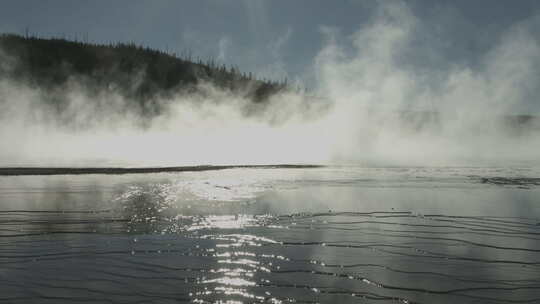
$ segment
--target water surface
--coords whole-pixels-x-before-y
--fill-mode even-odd
[[[535,183],[540,171],[534,168],[384,168],[329,167],[302,169],[234,169],[217,171],[124,175],[0,176],[0,301],[11,303],[254,303],[477,303],[540,303],[540,187]]]

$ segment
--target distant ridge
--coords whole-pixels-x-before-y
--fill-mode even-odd
[[[74,167],[8,167],[0,168],[0,176],[40,175],[72,175],[95,174],[131,174],[160,173],[187,172],[233,169],[297,169],[320,168],[325,166],[320,165],[300,164],[278,164],[274,165],[211,165],[189,166],[165,167],[144,167],[140,168],[98,167],[78,168]]]
[[[0,34],[0,56],[6,56],[8,64],[0,64],[0,77],[6,77],[48,90],[60,88],[74,78],[84,82],[85,88],[104,90],[112,88],[126,97],[137,101],[151,111],[160,111],[152,108],[152,100],[158,97],[164,97],[181,92],[195,92],[199,83],[210,83],[219,88],[236,92],[255,102],[263,101],[273,94],[288,88],[286,80],[279,81],[261,80],[249,73],[243,73],[236,67],[217,63],[212,58],[205,62],[200,59],[194,59],[190,53],[181,54],[169,53],[130,43],[98,44],[55,38],[48,39],[10,34]]]

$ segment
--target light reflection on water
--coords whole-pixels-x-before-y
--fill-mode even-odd
[[[319,302],[354,303],[493,303],[513,301],[535,304],[540,298],[540,208],[538,187],[499,186],[480,182],[479,176],[535,176],[535,169],[445,168],[375,168],[369,169],[325,168],[312,170],[231,170],[191,174],[166,174],[127,176],[30,177],[0,178],[0,281],[3,290],[0,300],[16,303],[130,302],[263,303]]]

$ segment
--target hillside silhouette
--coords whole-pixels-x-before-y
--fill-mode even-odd
[[[223,90],[227,90],[246,98],[256,103],[264,102],[272,95],[287,88],[286,81],[257,80],[251,73],[242,73],[235,67],[217,63],[211,59],[204,62],[200,59],[194,60],[190,54],[171,54],[132,43],[98,44],[55,38],[47,39],[9,34],[0,34],[0,53],[8,64],[0,64],[0,76],[50,92],[60,90],[74,80],[84,85],[85,89],[98,91],[106,89],[113,89],[140,107],[145,114],[158,114],[162,110],[156,100],[166,98],[179,93],[191,93],[198,92],[200,83],[209,83]],[[58,98],[49,102],[62,103]]]

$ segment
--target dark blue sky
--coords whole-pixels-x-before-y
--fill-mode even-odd
[[[391,1],[331,0],[274,0],[270,1],[248,0],[197,0],[187,1],[165,0],[103,0],[83,1],[61,0],[3,0],[0,5],[0,31],[23,33],[26,27],[33,33],[45,36],[87,37],[94,42],[132,41],[156,48],[179,52],[190,50],[196,56],[213,57],[228,64],[236,64],[243,70],[274,78],[295,77],[309,81],[314,59],[324,45],[324,36],[321,32],[322,27],[333,27],[344,39],[371,22],[378,4]],[[419,49],[426,47],[426,40],[437,55],[427,58],[423,55],[414,56],[414,49],[407,58],[412,64],[440,66],[463,63],[471,64],[496,43],[500,34],[513,24],[532,17],[540,12],[540,1],[532,0],[509,1],[505,0],[457,0],[449,1],[417,0],[405,2],[427,31],[417,36]]]

